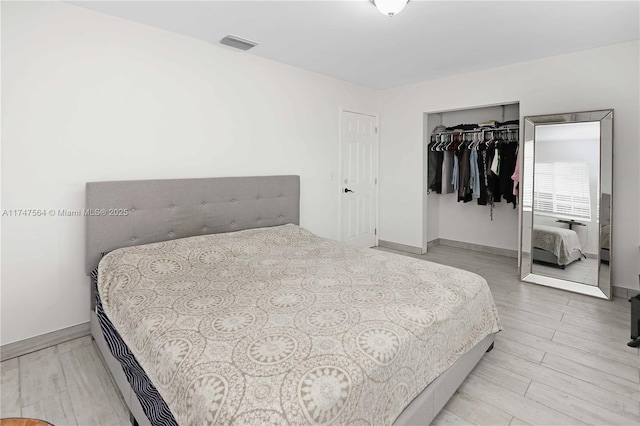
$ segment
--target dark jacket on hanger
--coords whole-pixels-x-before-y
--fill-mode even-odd
[[[486,181],[487,189],[486,187],[488,202],[489,204],[501,201],[500,185],[500,181],[498,176],[491,170],[491,166],[496,155],[499,155],[499,151],[494,145],[490,145],[487,149],[487,161],[485,165],[486,167]]]
[[[428,168],[429,186],[429,190],[434,191],[438,194],[441,194],[442,182],[442,166],[444,153],[441,151],[433,151],[429,150],[428,155],[428,161],[429,159]]]
[[[458,201],[468,202],[472,200],[472,190],[470,184],[470,176],[471,172],[470,165],[470,152],[469,148],[465,147],[461,150],[455,152],[458,158],[459,164],[458,197]]]

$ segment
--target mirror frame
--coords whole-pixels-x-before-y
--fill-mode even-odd
[[[607,268],[602,268],[601,255],[602,251],[601,230],[604,222],[602,212],[608,211],[603,204],[603,174],[606,173],[609,193],[608,222],[612,230],[613,182],[613,109],[545,115],[529,116],[524,117],[524,138],[520,147],[523,151],[520,173],[520,190],[521,194],[520,211],[520,245],[519,249],[520,267],[519,273],[521,281],[528,282],[609,300],[613,298],[610,275],[613,258],[612,239],[610,234],[609,264]],[[557,278],[532,272],[532,257],[533,249],[532,244],[533,208],[533,190],[535,183],[535,139],[536,127],[545,125],[560,124],[583,123],[588,122],[600,122],[600,148],[599,193],[600,219],[598,224],[600,231],[598,237],[598,279],[597,286]],[[525,183],[525,178],[529,172],[532,180],[530,185]],[[532,158],[532,164],[526,164],[525,158]],[[525,210],[525,205],[531,206],[530,211]],[[530,166],[532,173],[527,170]]]

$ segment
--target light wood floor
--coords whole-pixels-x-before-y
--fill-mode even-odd
[[[536,274],[544,275],[585,284],[589,285],[596,286],[598,282],[598,259],[588,258],[586,259],[580,259],[571,263],[563,269],[552,265],[534,262],[532,266],[532,272]],[[605,263],[601,264],[602,269],[606,269],[608,274],[609,265]]]
[[[519,282],[515,259],[438,245],[425,256],[412,256],[473,271],[486,278],[492,290],[504,328],[497,338],[494,350],[485,356],[432,424],[481,425],[566,425],[573,424],[620,425],[640,424],[640,355],[638,350],[625,346],[629,338],[630,304],[626,299],[616,299],[611,302]],[[1,417],[27,416],[45,419],[57,425],[124,425],[128,423],[128,414],[88,336],[1,363],[2,393]]]

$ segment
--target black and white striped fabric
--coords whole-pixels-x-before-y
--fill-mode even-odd
[[[120,363],[128,381],[131,387],[135,393],[142,407],[145,414],[152,425],[173,426],[177,426],[176,420],[163,399],[134,356],[124,342],[103,310],[100,296],[97,287],[97,267],[90,274],[95,291],[96,313],[105,339],[111,353]]]

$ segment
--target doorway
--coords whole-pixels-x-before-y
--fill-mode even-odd
[[[341,209],[341,235],[343,243],[365,247],[372,247],[377,245],[377,226],[378,206],[377,199],[378,145],[378,119],[377,115],[365,114],[341,110],[341,130],[340,147],[341,169],[340,173]]]

